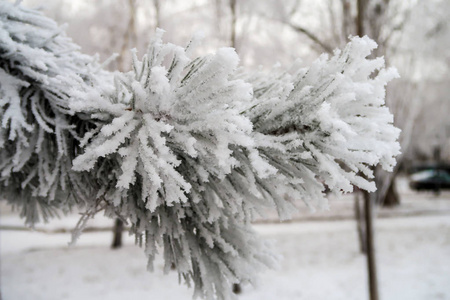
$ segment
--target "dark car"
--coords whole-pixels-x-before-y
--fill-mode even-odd
[[[410,188],[417,190],[429,190],[438,191],[442,189],[450,189],[450,173],[444,170],[436,169],[430,169],[415,173],[410,176]]]

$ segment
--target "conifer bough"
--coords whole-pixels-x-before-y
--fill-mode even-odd
[[[397,76],[395,70],[384,68],[383,58],[367,59],[377,44],[366,37],[353,37],[343,51],[336,50],[330,59],[324,54],[308,68],[286,71],[274,70],[270,74],[238,72],[239,59],[233,48],[221,48],[214,54],[192,58],[195,39],[186,48],[162,42],[163,31],[158,29],[145,55],[140,60],[134,52],[132,72],[112,74],[101,69],[94,59],[79,52],[78,48],[55,23],[38,12],[5,2],[0,2],[0,175],[1,197],[21,210],[27,224],[32,225],[42,216],[45,220],[53,210],[66,212],[75,205],[87,211],[73,234],[75,240],[89,217],[102,210],[109,217],[118,217],[126,221],[148,257],[148,268],[152,269],[155,255],[163,253],[166,272],[174,264],[183,280],[194,287],[194,296],[206,299],[232,299],[231,284],[241,282],[251,282],[255,273],[276,264],[277,258],[251,228],[251,221],[269,208],[276,208],[281,219],[287,219],[295,209],[294,201],[301,200],[311,208],[326,208],[325,187],[336,193],[351,192],[354,186],[370,191],[375,191],[371,167],[379,164],[388,171],[395,165],[395,156],[399,154],[398,129],[393,126],[393,118],[384,104],[386,82]]]

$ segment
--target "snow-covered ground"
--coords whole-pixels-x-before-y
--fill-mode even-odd
[[[126,246],[119,250],[109,250],[112,234],[108,231],[84,233],[75,247],[68,248],[67,243],[70,239],[70,233],[51,234],[38,232],[3,230],[0,234],[1,282],[2,300],[25,300],[100,299],[104,300],[121,299],[152,299],[156,300],[191,299],[191,290],[178,284],[178,275],[174,272],[163,276],[161,259],[157,260],[155,273],[146,272],[146,260],[143,252],[129,236],[125,240]],[[282,224],[271,223],[254,225],[264,239],[272,240],[276,251],[284,256],[279,268],[261,274],[255,287],[246,285],[238,299],[246,300],[337,299],[367,299],[367,281],[365,257],[359,253],[355,222],[351,219],[334,217],[351,213],[351,197],[332,202],[330,220],[314,221],[305,217],[305,221]],[[401,192],[404,197],[402,206],[396,209],[398,213],[397,218],[393,212],[386,219],[381,212],[376,222],[376,248],[377,252],[380,299],[406,299],[411,300],[434,299],[450,299],[450,193],[444,193],[437,197],[431,194],[415,194],[405,189]],[[52,223],[42,228],[53,229],[73,226],[78,217],[72,216]],[[2,212],[1,225],[21,225],[17,216]],[[110,221],[99,218],[92,225],[99,227],[111,226]]]

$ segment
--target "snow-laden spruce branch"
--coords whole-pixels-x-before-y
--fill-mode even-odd
[[[380,164],[388,171],[395,163],[394,157],[400,152],[397,140],[399,132],[392,124],[392,116],[384,105],[385,84],[397,75],[394,70],[385,70],[383,59],[366,59],[377,44],[367,38],[353,38],[344,50],[335,52],[330,58],[322,55],[310,68],[283,72],[245,74],[238,70],[239,58],[232,48],[223,48],[210,55],[191,57],[197,40],[192,41],[186,48],[162,42],[163,31],[158,30],[145,55],[140,58],[134,53],[132,71],[114,75],[94,68],[92,58],[82,55],[53,22],[38,13],[2,2],[0,6],[0,96],[1,127],[0,144],[1,197],[23,208],[30,223],[36,222],[36,205],[66,210],[74,203],[87,207],[80,226],[99,210],[104,210],[106,215],[123,219],[130,224],[132,232],[143,246],[151,269],[156,255],[161,251],[167,272],[174,263],[182,280],[194,287],[194,295],[207,299],[231,299],[231,283],[252,281],[257,272],[275,264],[277,258],[251,228],[250,222],[269,208],[277,208],[281,219],[287,219],[295,209],[294,201],[303,201],[310,207],[326,207],[325,188],[337,193],[351,191],[354,186],[373,191],[371,166]]]

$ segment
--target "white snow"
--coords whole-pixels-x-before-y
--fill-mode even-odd
[[[163,262],[161,256],[156,259],[154,273],[147,272],[145,253],[134,244],[134,239],[125,235],[125,247],[119,250],[110,250],[109,245],[112,239],[112,232],[83,233],[76,246],[69,248],[70,234],[49,234],[25,231],[0,231],[1,261],[1,292],[4,300],[17,299],[25,300],[100,299],[105,300],[128,299],[191,299],[192,290],[178,284],[178,277],[175,271],[163,276]],[[279,224],[275,223],[254,225],[262,237],[273,242],[275,251],[283,255],[280,267],[276,270],[266,272],[261,275],[255,287],[245,285],[239,299],[246,300],[339,299],[368,300],[365,256],[359,253],[355,225],[352,219],[336,221],[307,221]],[[417,216],[380,218],[376,220],[376,244],[379,279],[380,299],[405,299],[412,300],[435,299],[450,299],[450,193],[446,192],[437,198],[430,193],[418,194],[402,191],[404,198],[403,206],[393,211],[401,215],[403,209],[415,214],[424,213]],[[328,219],[340,219],[335,216],[348,217],[351,213],[351,198],[330,200],[331,210]],[[37,228],[53,229],[73,227],[77,217],[76,215]],[[0,225],[17,225],[21,223],[16,216],[3,212]],[[110,220],[96,218],[89,226],[103,227],[112,225]],[[401,190],[406,188],[400,184]]]

